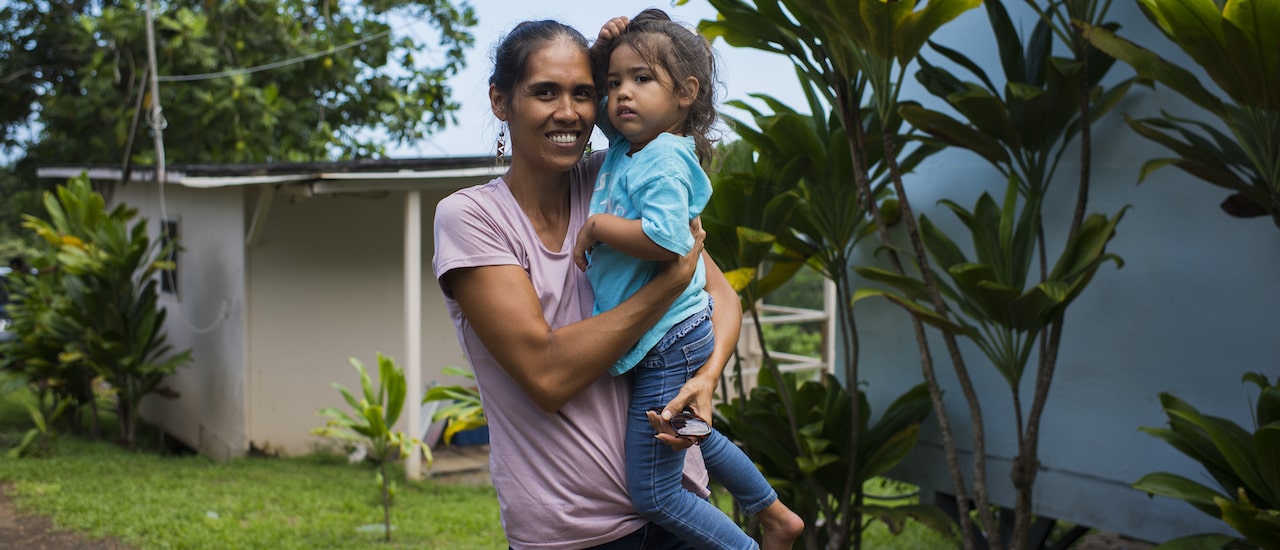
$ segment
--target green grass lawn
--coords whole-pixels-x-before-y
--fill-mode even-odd
[[[294,458],[245,458],[219,463],[202,457],[165,455],[155,451],[128,452],[115,445],[62,436],[50,457],[13,460],[2,455],[31,424],[24,409],[10,396],[0,395],[0,484],[10,485],[10,496],[20,510],[50,516],[57,528],[73,530],[91,537],[112,537],[139,548],[243,549],[388,548],[506,549],[494,490],[488,486],[447,485],[429,481],[408,483],[399,478],[395,505],[392,510],[393,544],[381,543],[382,511],[372,468],[347,463],[345,457],[320,454]],[[877,522],[866,535],[864,548],[955,548],[955,544],[919,525],[909,525],[905,532],[894,537]],[[729,505],[727,496],[716,500],[722,507]]]
[[[64,437],[54,457],[22,460],[0,459],[0,482],[12,484],[12,495],[21,509],[51,516],[57,526],[97,537],[110,536],[142,548],[383,548],[380,529],[360,530],[360,525],[381,524],[382,514],[372,469],[346,464],[343,458],[306,457],[291,459],[240,459],[221,464],[201,457],[177,457],[125,452],[110,444],[83,442]],[[400,479],[396,503],[392,510],[393,547],[432,548],[505,548],[498,516],[498,506],[492,487],[452,486],[429,482],[407,483]]]

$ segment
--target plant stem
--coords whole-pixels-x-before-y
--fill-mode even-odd
[[[979,516],[986,530],[992,548],[1001,548],[999,525],[991,513],[987,493],[985,454],[985,430],[979,401],[954,334],[943,330],[942,335],[969,409],[973,432],[974,456],[974,496]],[[929,263],[927,251],[924,247],[910,202],[906,193],[896,158],[895,145],[896,136],[886,129],[883,136],[884,157],[898,198],[901,214],[924,282],[936,312],[945,319],[950,317],[949,309],[941,295],[939,287]],[[967,516],[967,501],[958,493],[957,498],[962,523]],[[966,535],[966,548],[969,548],[968,535],[969,531]]]
[[[390,515],[391,499],[389,487],[390,481],[388,477],[387,463],[390,452],[384,448],[383,452],[383,456],[379,466],[382,480],[381,489],[382,502],[384,514],[384,542],[391,542],[391,530]]]

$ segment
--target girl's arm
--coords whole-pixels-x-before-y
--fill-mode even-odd
[[[581,229],[575,245],[574,260],[578,267],[585,270],[587,265],[586,252],[597,243],[605,243],[622,253],[637,259],[657,262],[674,260],[678,257],[676,253],[659,245],[644,233],[641,219],[629,219],[609,214],[600,213],[590,216]]]
[[[697,244],[692,252],[674,261],[664,263],[655,278],[618,306],[601,314],[554,330],[544,320],[542,307],[527,274],[519,266],[501,265],[454,269],[443,276],[464,315],[484,344],[507,373],[545,411],[554,412],[603,374],[650,328],[659,320],[688,284],[696,268],[704,232],[699,227],[695,229]]]

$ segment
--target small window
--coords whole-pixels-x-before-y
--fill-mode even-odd
[[[168,250],[165,259],[173,264],[174,269],[161,271],[161,291],[165,293],[176,294],[178,286],[179,269],[178,264],[179,222],[175,220],[166,220],[161,222],[161,231],[162,247]]]

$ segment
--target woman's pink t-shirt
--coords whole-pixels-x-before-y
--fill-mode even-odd
[[[584,221],[595,171],[583,164],[572,172],[570,182],[571,220],[565,241],[559,250],[547,250],[501,178],[451,194],[438,204],[435,216],[433,270],[442,288],[463,352],[475,371],[490,429],[491,477],[498,496],[504,530],[512,548],[578,548],[606,543],[641,527],[647,521],[635,513],[627,494],[624,467],[625,416],[630,398],[630,378],[604,375],[554,413],[543,412],[506,373],[484,346],[441,278],[452,269],[498,265],[519,265],[527,272],[541,303],[546,321],[553,329],[590,317],[594,299],[587,279],[571,260],[574,241]],[[688,453],[687,486],[706,487],[707,476],[696,448]]]

